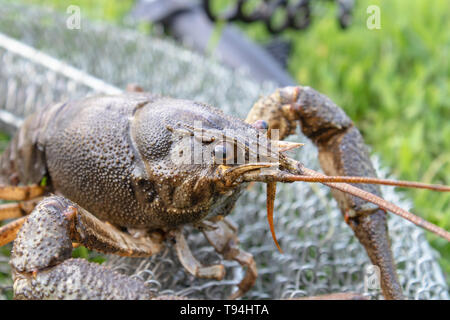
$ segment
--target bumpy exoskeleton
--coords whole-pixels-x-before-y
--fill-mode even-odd
[[[388,236],[385,209],[405,215],[404,211],[375,197],[381,193],[377,187],[366,184],[361,188],[371,193],[371,198],[358,188],[341,182],[357,180],[334,179],[312,171],[293,159],[286,156],[285,151],[301,145],[278,140],[275,133],[279,130],[279,140],[292,133],[300,120],[303,132],[318,146],[320,161],[325,172],[329,175],[374,177],[375,173],[360,134],[342,110],[324,96],[307,87],[287,87],[257,101],[245,122],[202,103],[154,96],[144,93],[128,93],[116,96],[102,96],[61,103],[31,115],[22,126],[1,158],[0,175],[1,179],[0,198],[22,202],[0,206],[0,220],[21,217],[0,229],[0,246],[15,239],[11,260],[16,298],[110,298],[125,299],[152,298],[149,289],[143,284],[95,264],[71,258],[72,244],[76,243],[101,252],[136,257],[150,256],[161,251],[167,241],[172,241],[182,265],[195,276],[221,280],[225,273],[223,265],[204,266],[192,255],[183,234],[183,226],[191,224],[203,231],[208,240],[225,259],[237,260],[247,271],[231,298],[239,297],[253,287],[257,274],[255,263],[251,255],[239,249],[236,228],[226,218],[249,181],[267,182],[269,223],[272,215],[276,182],[318,181],[338,190],[334,193],[347,221],[365,248],[372,262],[380,267],[383,293],[386,298],[402,298],[402,291],[397,279]],[[41,196],[48,196],[35,207]],[[361,200],[362,195],[375,204]]]

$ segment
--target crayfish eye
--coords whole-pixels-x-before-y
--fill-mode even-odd
[[[230,143],[227,142],[223,144],[218,144],[214,147],[214,151],[213,153],[215,162],[219,164],[223,164],[226,163],[230,164],[234,158],[234,145]]]

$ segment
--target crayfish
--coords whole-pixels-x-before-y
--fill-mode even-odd
[[[267,183],[267,211],[271,234],[280,252],[273,225],[274,202],[277,183],[317,182],[330,186],[347,223],[365,248],[372,263],[380,268],[382,293],[386,299],[403,299],[391,251],[386,219],[386,211],[397,214],[450,241],[448,232],[382,199],[378,184],[422,188],[440,191],[450,191],[450,187],[377,178],[361,135],[344,111],[325,96],[308,87],[284,87],[256,102],[245,121],[231,116],[202,103],[157,96],[142,92],[128,92],[121,95],[99,96],[59,103],[28,117],[3,154],[0,163],[0,199],[21,201],[0,205],[0,220],[17,218],[0,229],[0,246],[14,240],[10,263],[14,282],[14,296],[18,299],[68,298],[77,299],[147,299],[154,298],[144,283],[85,260],[72,258],[73,247],[79,245],[104,253],[135,257],[147,257],[159,253],[168,241],[172,242],[183,267],[194,276],[219,280],[224,278],[225,270],[222,264],[205,266],[194,257],[182,232],[185,225],[191,225],[201,230],[209,242],[224,259],[238,261],[247,271],[230,298],[239,298],[251,289],[258,274],[252,255],[239,248],[236,227],[227,217],[239,197],[251,182]],[[314,171],[288,156],[289,150],[301,147],[301,143],[283,141],[294,132],[299,122],[303,133],[318,146],[320,162],[325,174]]]

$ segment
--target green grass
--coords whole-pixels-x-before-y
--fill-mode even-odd
[[[418,0],[402,1],[358,0],[354,13],[354,21],[347,31],[340,30],[335,19],[335,8],[334,4],[324,5],[321,12],[326,14],[321,18],[314,17],[313,25],[305,32],[288,32],[284,36],[294,41],[294,48],[289,63],[289,70],[299,83],[310,86],[324,93],[345,109],[361,130],[367,142],[375,153],[381,155],[383,163],[400,179],[446,184],[450,184],[450,4],[449,0]],[[26,2],[50,5],[64,11],[69,4],[80,5],[83,14],[91,18],[121,23],[122,19],[131,7],[133,1],[43,0],[27,0]],[[450,231],[450,195],[427,191],[407,190],[407,196],[414,200],[414,212]],[[429,241],[441,253],[441,265],[450,275],[450,244],[428,233]],[[368,30],[366,26],[366,7],[372,3],[381,7],[381,30]],[[265,42],[270,36],[262,25],[239,25],[255,40]]]

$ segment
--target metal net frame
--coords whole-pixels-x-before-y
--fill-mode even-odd
[[[81,30],[66,29],[66,16],[45,9],[8,3],[0,0],[0,122],[2,130],[13,133],[26,115],[33,111],[59,101],[100,93],[118,93],[130,83],[135,83],[154,93],[206,102],[243,118],[260,95],[271,93],[276,87],[271,83],[255,83],[239,71],[231,71],[212,59],[198,55],[168,40],[147,36],[135,31],[82,20]],[[284,253],[280,254],[273,243],[266,220],[266,202],[265,187],[256,183],[241,196],[230,218],[239,226],[239,239],[242,248],[254,255],[259,275],[255,286],[243,298],[258,299],[292,298],[336,292],[358,292],[373,298],[381,298],[380,290],[366,290],[365,281],[370,263],[363,248],[345,223],[327,187],[316,184],[295,183],[287,185],[279,184],[275,206],[275,229]],[[221,281],[196,279],[185,271],[170,246],[161,253],[149,258],[128,258],[108,256],[105,264],[118,271],[145,281],[156,294],[175,294],[191,298],[212,299],[225,299],[244,274],[238,263],[224,261],[228,275]],[[449,299],[449,290],[444,275],[438,263],[439,254],[429,246],[423,230],[396,216],[390,215],[388,220],[394,257],[405,296],[411,299]],[[190,247],[197,258],[206,264],[222,261],[198,231],[186,226],[185,233]],[[317,159],[317,149],[299,132],[295,140],[306,142],[306,146],[292,156],[313,169],[320,170]],[[390,188],[382,187],[385,199],[408,209],[412,202]],[[0,255],[0,272],[7,275],[10,271],[7,256]],[[373,160],[380,177],[388,177],[388,170],[382,168],[374,155]],[[11,286],[11,280],[1,286]]]

